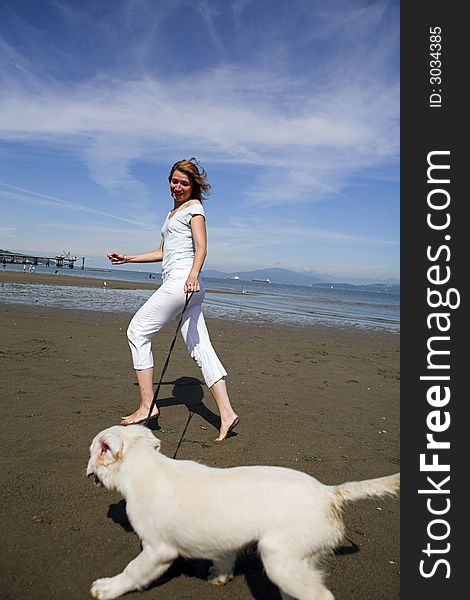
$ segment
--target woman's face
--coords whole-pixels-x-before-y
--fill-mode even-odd
[[[170,181],[170,188],[171,194],[176,202],[181,203],[185,202],[191,198],[192,188],[192,183],[189,177],[184,173],[180,171],[175,170],[172,175]]]

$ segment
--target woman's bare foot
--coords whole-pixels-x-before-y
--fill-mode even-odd
[[[227,438],[229,433],[239,424],[240,418],[236,415],[226,419],[222,420],[221,429],[220,427],[219,437],[214,440],[215,442],[219,442],[223,441]]]
[[[130,415],[121,418],[121,425],[127,425],[138,424],[142,423],[146,421],[148,416],[149,407],[140,407]],[[159,413],[158,408],[154,407],[153,412],[152,410],[151,418],[158,417]]]

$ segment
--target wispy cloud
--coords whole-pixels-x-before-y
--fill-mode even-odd
[[[242,242],[246,245],[250,232],[256,231],[256,236],[251,236],[250,249],[262,247],[281,245],[292,245],[292,240],[298,242],[308,240],[326,240],[343,243],[350,245],[351,243],[364,244],[371,246],[399,246],[399,240],[382,238],[371,236],[353,234],[345,232],[299,225],[299,223],[292,220],[278,219],[271,217],[262,222],[257,218],[232,218],[228,227],[212,227],[210,233],[213,242],[223,243],[232,248],[237,246]],[[283,237],[273,235],[273,231],[279,231],[282,227]]]
[[[121,221],[126,223],[144,228],[148,227],[148,223],[135,221],[110,212],[102,211],[98,209],[81,204],[42,194],[34,191],[0,182],[0,197],[7,201],[37,206],[41,205],[57,209],[78,212],[83,212],[104,217],[108,219]]]
[[[11,239],[12,240],[17,239],[17,228],[15,227],[8,227],[0,226],[0,236],[9,240]]]
[[[159,161],[180,153],[182,148],[194,148],[207,161],[242,164],[278,169],[280,177],[290,179],[295,171],[303,182],[295,190],[290,201],[299,202],[340,191],[347,179],[356,172],[394,158],[398,155],[397,112],[398,83],[396,77],[390,80],[380,72],[394,50],[390,34],[374,37],[374,54],[365,67],[357,44],[347,54],[331,51],[323,69],[320,56],[315,78],[307,71],[290,73],[284,57],[289,52],[286,34],[300,16],[294,11],[306,8],[295,3],[288,22],[277,22],[264,33],[273,45],[267,59],[260,64],[237,63],[221,56],[218,65],[160,75],[143,67],[135,77],[98,73],[86,80],[66,84],[48,79],[35,81],[35,93],[31,95],[24,83],[37,68],[11,48],[3,62],[9,64],[10,86],[0,101],[0,129],[5,140],[53,144],[71,149],[86,163],[94,180],[107,189],[120,188],[143,192],[142,185],[131,173],[131,166],[136,160]],[[325,43],[328,33],[349,32],[350,21],[377,26],[386,5],[347,11],[338,21],[338,13],[320,10],[320,4],[314,4],[314,14],[325,26],[312,28],[321,41],[309,39],[304,27],[296,44]],[[214,3],[196,2],[195,10],[216,46],[223,47],[217,27],[220,12]],[[267,204],[279,202],[276,194],[255,182],[246,199]],[[128,34],[135,40],[135,31],[144,29],[136,17],[136,8],[126,2],[125,16]],[[158,10],[144,31],[160,32],[171,11],[168,7],[162,14]],[[59,3],[69,22],[83,23],[85,15],[67,3]],[[142,2],[137,5],[140,16],[150,16],[149,4]],[[258,46],[260,42],[249,31],[243,35]],[[173,19],[178,4],[170,3]],[[16,80],[12,75],[12,63],[16,66]],[[248,9],[239,4],[238,11]]]
[[[338,188],[354,173],[395,157],[398,151],[396,124],[396,90],[386,89],[370,106],[368,97],[354,89],[330,92],[324,100],[325,108],[302,111],[294,115],[285,114],[274,98],[268,103],[250,101],[251,91],[246,84],[247,74],[240,74],[229,68],[205,73],[199,77],[168,82],[151,79],[130,82],[100,81],[78,86],[73,90],[44,90],[32,97],[20,92],[5,94],[0,103],[0,127],[4,140],[53,144],[73,149],[87,165],[94,180],[105,188],[141,186],[130,174],[130,167],[135,160],[159,161],[177,153],[182,148],[196,148],[206,161],[246,164],[284,169],[283,178],[296,167],[304,181],[317,182],[314,186],[318,196]],[[263,197],[267,205],[274,196],[264,192],[263,186],[257,186],[250,196]],[[219,81],[231,77],[231,90],[221,87]],[[336,107],[342,103],[340,96],[349,96],[348,106],[342,110]],[[301,102],[293,96],[292,103]]]

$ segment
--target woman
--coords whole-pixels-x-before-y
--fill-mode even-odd
[[[151,338],[165,324],[181,315],[188,292],[193,294],[183,317],[181,332],[190,354],[200,367],[204,378],[216,402],[221,418],[220,432],[216,441],[223,441],[238,423],[239,418],[231,406],[225,383],[226,372],[212,347],[202,311],[205,288],[199,277],[206,255],[207,240],[204,210],[201,202],[211,187],[207,180],[206,172],[200,168],[195,158],[174,163],[169,176],[170,190],[173,201],[173,208],[169,213],[163,225],[161,234],[162,238],[159,248],[146,253],[127,255],[117,252],[111,252],[107,255],[113,265],[133,263],[162,262],[162,284],[152,296],[137,312],[130,323],[127,334],[140,391],[140,406],[131,414],[122,418],[121,424],[127,425],[141,422],[146,419],[153,397],[153,356],[151,350]],[[157,416],[159,412],[156,406],[152,416]]]

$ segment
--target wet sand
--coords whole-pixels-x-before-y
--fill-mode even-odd
[[[119,495],[94,486],[84,475],[91,438],[135,408],[138,394],[125,335],[131,315],[0,304],[2,396],[2,417],[0,424],[2,463],[1,517],[2,543],[0,566],[3,577],[1,597],[5,600],[77,600],[89,597],[89,586],[95,578],[117,574],[139,551],[139,541],[127,522],[124,502]],[[215,406],[196,366],[188,357],[181,339],[176,344],[159,398],[162,449],[167,455],[196,460],[220,467],[247,464],[279,465],[302,470],[329,484],[390,474],[399,470],[399,335],[385,332],[367,332],[348,328],[264,326],[209,319],[208,325],[213,343],[229,374],[227,381],[232,402],[242,419],[235,435],[222,444],[213,443],[219,422]],[[344,508],[348,541],[326,560],[327,584],[338,600],[399,599],[399,499],[388,498],[351,503]],[[277,589],[268,581],[253,548],[239,557],[235,580],[220,589],[207,584],[207,561],[179,561],[147,591],[127,594],[128,599],[234,599],[280,600]],[[154,338],[157,380],[175,330],[171,325]],[[31,279],[64,283],[64,276],[0,272],[0,281]],[[68,276],[66,284],[83,285],[83,280]],[[143,285],[108,281],[108,285],[139,287]],[[103,285],[101,280],[88,279],[87,285]]]

